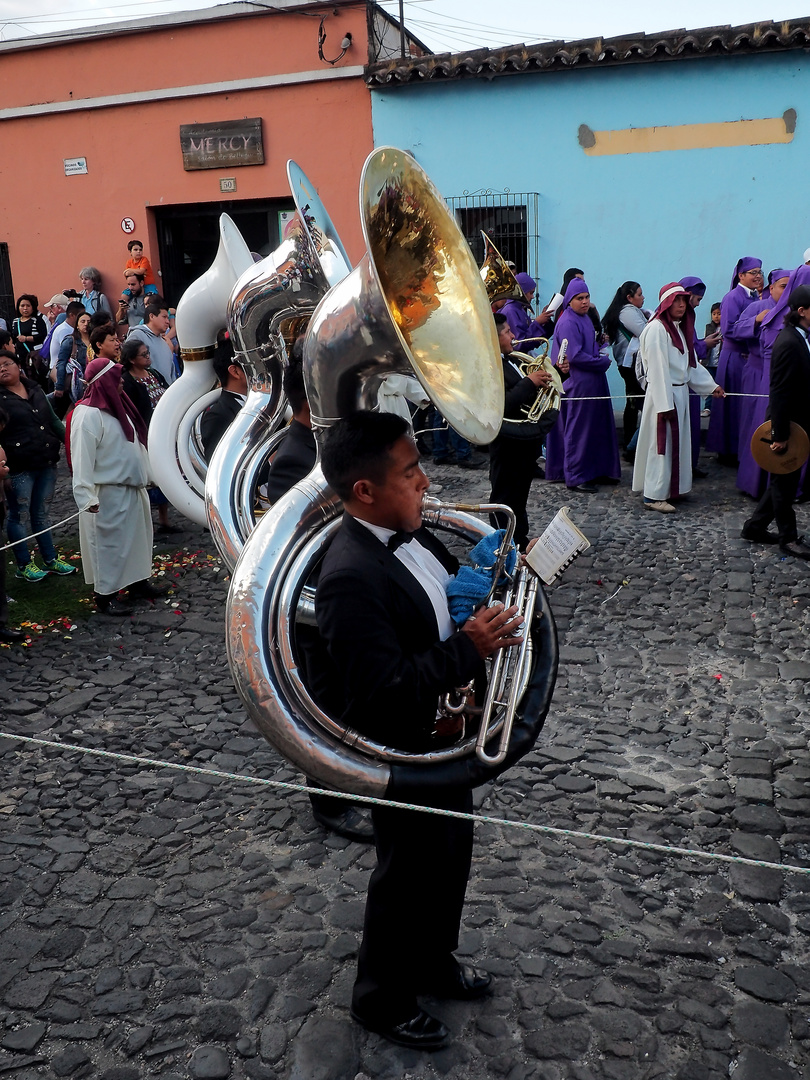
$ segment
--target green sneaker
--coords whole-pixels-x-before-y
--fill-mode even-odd
[[[32,558],[29,563],[23,567],[17,566],[16,577],[31,582],[36,582],[40,581],[48,576],[46,571],[40,569]]]
[[[65,576],[76,572],[77,566],[67,562],[58,556],[53,562],[44,564],[47,572],[61,576]]]

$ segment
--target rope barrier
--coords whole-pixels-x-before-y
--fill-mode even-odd
[[[26,542],[62,526],[80,516],[86,510],[79,510],[78,512],[66,518],[59,522],[23,538],[13,541],[0,548],[0,553],[4,552],[12,548],[18,544]]]
[[[629,394],[583,397],[569,397],[563,393],[562,402],[582,401],[623,400],[642,399],[646,399],[646,394]],[[727,392],[724,397],[768,398],[768,394],[757,394],[734,392]]]
[[[789,872],[810,876],[810,868],[700,850],[562,828],[473,813],[471,814],[402,802],[329,790],[298,784],[132,755],[0,731],[0,739],[5,738],[37,746],[46,747],[140,765],[169,769],[301,793],[324,795],[367,805],[398,809],[523,830],[566,838],[613,844],[669,855],[676,855]]]

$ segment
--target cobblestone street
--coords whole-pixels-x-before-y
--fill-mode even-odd
[[[476,1004],[427,1002],[455,1034],[451,1048],[429,1056],[397,1048],[353,1024],[348,1009],[372,851],[326,833],[313,821],[306,795],[0,738],[0,1076],[141,1080],[146,1077],[335,1080],[447,1077],[456,1080],[810,1080],[810,875],[540,834],[492,824],[478,825],[461,952],[495,975],[495,994]],[[810,674],[808,565],[738,539],[750,502],[734,490],[734,474],[707,459],[708,476],[672,516],[645,512],[625,464],[622,483],[590,497],[537,481],[529,504],[533,529],[540,532],[563,503],[594,545],[548,590],[560,631],[561,667],[551,711],[535,751],[475,799],[486,815],[810,868],[810,755],[806,728]],[[0,652],[0,731],[258,777],[302,781],[254,731],[232,686],[223,643],[227,576],[215,565],[182,573],[170,601],[139,605],[132,619],[90,615],[67,640],[56,635]],[[427,465],[444,498],[486,498],[486,473]],[[178,546],[213,551],[206,532],[190,525]],[[62,465],[54,521],[73,512]]]

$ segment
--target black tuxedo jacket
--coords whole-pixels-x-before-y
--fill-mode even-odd
[[[787,441],[789,434],[791,421],[797,423],[810,435],[810,352],[805,334],[794,326],[786,325],[779,334],[774,345],[771,362],[769,401],[769,410],[772,427],[773,439],[778,442]]]
[[[293,419],[290,424],[270,466],[267,481],[267,496],[273,503],[308,474],[314,466],[317,458],[317,452],[314,434],[311,429]]]
[[[336,697],[342,707],[343,723],[391,746],[419,753],[430,748],[439,696],[476,678],[484,685],[485,669],[468,634],[456,632],[441,642],[434,610],[424,590],[396,556],[362,524],[344,513],[343,522],[324,559],[317,588],[315,606],[317,622],[334,665]],[[424,526],[415,537],[442,562],[450,574],[457,572],[458,562]]]
[[[235,394],[226,390],[222,390],[218,399],[206,409],[202,416],[200,424],[200,430],[205,458],[209,463],[219,441],[242,408],[242,400]]]

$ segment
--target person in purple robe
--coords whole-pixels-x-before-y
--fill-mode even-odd
[[[537,289],[536,281],[527,273],[523,272],[515,276],[524,294],[525,299],[509,299],[499,312],[505,316],[515,339],[518,351],[528,352],[539,346],[539,339],[549,337],[552,331],[553,312],[544,310],[533,320],[531,304]]]
[[[737,474],[737,488],[758,500],[763,496],[769,475],[757,465],[751,453],[750,444],[753,433],[766,419],[770,378],[770,353],[776,336],[771,332],[766,336],[764,332],[765,319],[776,306],[786,288],[790,275],[788,270],[779,268],[769,272],[767,293],[763,299],[748,306],[737,323],[742,333],[749,332],[753,335],[753,342],[743,374],[742,392],[751,396],[742,398],[740,439],[738,453],[740,463]]]
[[[723,339],[716,379],[729,395],[741,394],[743,373],[753,338],[742,333],[742,328],[738,329],[738,323],[745,308],[758,301],[764,280],[761,260],[753,257],[742,257],[736,264],[730,290],[721,301],[721,328]],[[736,395],[718,400],[713,404],[706,444],[708,451],[717,453],[721,464],[737,466],[741,415],[741,398]],[[750,327],[745,323],[745,327],[750,333]]]
[[[616,426],[606,374],[611,362],[607,346],[601,349],[590,316],[590,291],[583,279],[575,278],[568,285],[555,329],[551,357],[553,363],[558,364],[562,342],[568,341],[564,358],[570,368],[562,404],[563,428],[563,470],[566,487],[589,494],[597,493],[595,481],[618,482],[621,474]],[[551,469],[552,477],[560,463],[554,458],[559,449],[553,442],[546,440],[547,478]],[[575,400],[584,398],[601,398],[605,400]]]
[[[698,466],[701,443],[701,420],[700,397],[689,387],[689,402],[692,474],[693,478],[702,479],[709,474]],[[699,277],[687,276],[677,282],[689,293],[689,303],[694,313],[705,295],[706,285]],[[694,336],[694,349],[697,359],[703,362],[708,358],[711,349],[720,339],[719,332],[705,338]]]

